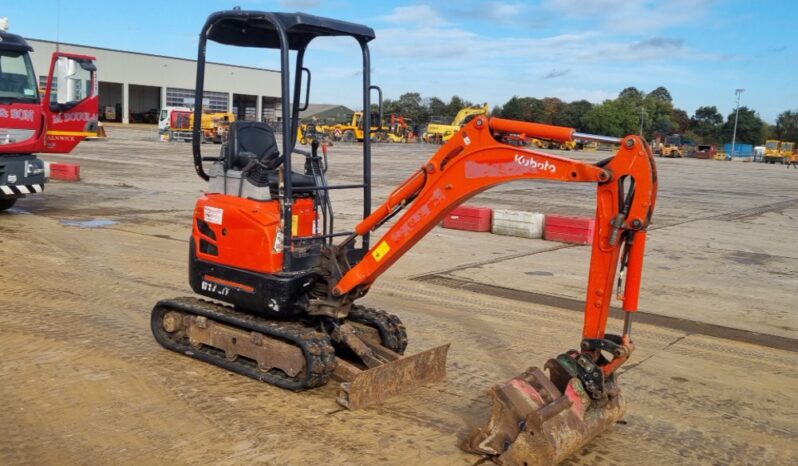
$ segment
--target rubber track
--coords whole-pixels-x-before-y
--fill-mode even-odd
[[[279,387],[296,391],[317,387],[327,383],[335,367],[335,354],[328,335],[297,322],[274,321],[235,311],[232,307],[192,297],[183,297],[159,301],[153,309],[151,316],[151,330],[157,342],[166,348],[223,368]],[[205,317],[214,321],[249,331],[254,331],[295,345],[301,348],[306,360],[306,370],[303,376],[291,377],[279,370],[261,371],[256,364],[244,357],[232,362],[225,358],[223,351],[203,345],[200,349],[193,348],[185,337],[178,341],[163,329],[162,319],[170,310]]]
[[[348,319],[375,328],[379,331],[382,345],[391,350],[399,354],[404,354],[408,343],[408,339],[405,326],[398,317],[385,311],[354,304],[349,311]]]

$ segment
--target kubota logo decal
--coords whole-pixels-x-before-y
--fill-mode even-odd
[[[543,171],[548,171],[552,173],[556,173],[556,166],[548,162],[547,160],[543,162],[537,161],[534,157],[530,156],[523,156],[519,154],[515,154],[515,162],[520,165],[524,167],[533,167]]]

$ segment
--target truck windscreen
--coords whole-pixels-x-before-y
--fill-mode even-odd
[[[0,100],[5,101],[23,102],[30,103],[37,103],[39,98],[36,79],[28,53],[16,51],[0,50]]]

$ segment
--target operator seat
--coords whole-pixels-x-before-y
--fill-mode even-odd
[[[255,185],[261,187],[268,185],[273,196],[278,193],[278,182],[279,178],[278,169],[283,162],[283,156],[279,152],[273,129],[266,122],[236,121],[230,125],[228,140],[223,150],[223,161],[225,169],[240,170],[245,172],[246,179]],[[315,187],[315,182],[312,176],[299,173],[292,171],[290,175],[293,188],[302,188]],[[293,196],[307,196],[313,192],[299,190]]]

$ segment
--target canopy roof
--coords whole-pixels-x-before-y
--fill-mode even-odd
[[[236,46],[280,49],[280,42],[278,28],[284,30],[288,38],[289,49],[296,50],[303,48],[314,38],[320,36],[350,36],[364,43],[376,38],[372,28],[363,25],[301,13],[275,13],[256,11],[230,10],[215,13],[209,16],[205,26],[211,25],[207,35],[208,39],[219,43]]]
[[[8,50],[16,52],[29,52],[34,50],[21,36],[3,31],[0,30],[0,50]]]

